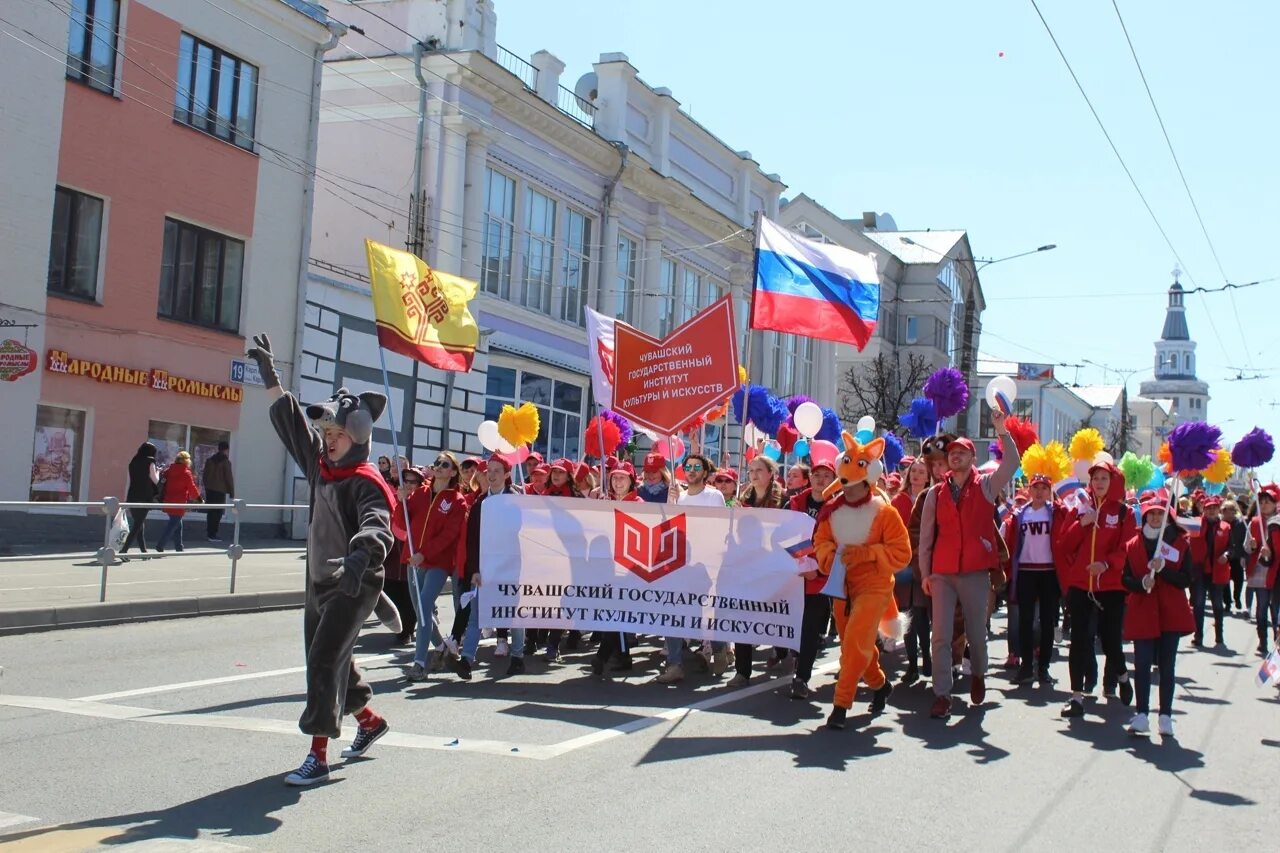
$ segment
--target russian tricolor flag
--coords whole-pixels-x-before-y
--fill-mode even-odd
[[[878,276],[873,258],[840,246],[808,240],[761,216],[756,240],[756,273],[750,325],[752,329],[780,331],[797,335],[852,344],[861,352],[874,334],[878,318],[880,291]]]

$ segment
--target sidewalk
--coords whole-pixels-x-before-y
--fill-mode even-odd
[[[224,613],[302,605],[304,567],[301,543],[283,541],[255,543],[237,564],[235,595],[229,594],[231,563],[225,552],[201,544],[179,553],[134,555],[107,568],[106,602],[99,603],[101,569],[93,553],[53,554],[0,558],[0,633],[121,622],[218,612]]]

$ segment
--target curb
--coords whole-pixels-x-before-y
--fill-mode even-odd
[[[72,628],[93,627],[159,620],[300,608],[304,605],[305,591],[283,591],[196,596],[179,598],[69,605],[58,607],[42,607],[0,611],[0,635],[31,633]]]

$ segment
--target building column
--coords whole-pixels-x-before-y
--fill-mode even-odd
[[[483,218],[485,202],[485,177],[489,136],[478,130],[472,130],[466,138],[465,177],[463,192],[462,247],[461,275],[465,278],[478,281],[480,276],[483,238]]]
[[[637,313],[640,328],[647,333],[656,334],[659,314],[659,296],[662,287],[661,276],[661,260],[663,244],[660,227],[653,225],[646,229],[643,245],[643,254],[644,260],[639,309]]]
[[[474,127],[469,119],[454,115],[443,119],[446,131],[442,154],[442,164],[439,182],[439,205],[432,218],[445,223],[447,229],[436,230],[435,244],[439,255],[438,266],[448,271],[465,276],[465,265],[463,251],[463,232],[447,224],[466,221],[465,203],[466,173],[468,154],[467,147],[459,143],[459,139],[466,139]]]
[[[616,303],[617,274],[618,270],[617,251],[619,228],[617,214],[611,212],[604,224],[600,241],[600,255],[595,267],[597,274],[589,279],[588,304],[607,315],[614,315],[613,307]]]

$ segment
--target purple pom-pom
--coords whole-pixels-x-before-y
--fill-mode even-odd
[[[1200,471],[1210,466],[1215,460],[1215,451],[1220,447],[1221,431],[1216,427],[1201,421],[1189,421],[1178,425],[1171,431],[1168,440],[1172,468],[1175,472],[1188,471]]]
[[[910,411],[899,417],[899,422],[914,438],[924,438],[934,434],[938,424],[938,419],[934,402],[924,396],[912,399]]]
[[[784,402],[771,394],[764,386],[752,384],[740,388],[732,395],[731,402],[735,418],[740,424],[745,422],[742,410],[745,387],[747,400],[747,410],[745,420],[754,424],[758,431],[769,436],[775,436],[779,428],[788,418],[790,414]]]
[[[934,402],[936,413],[939,418],[945,418],[963,411],[968,402],[969,390],[964,376],[957,368],[947,367],[936,371],[924,382],[923,395]]]
[[[892,471],[897,469],[905,455],[905,449],[901,440],[895,433],[887,432],[882,436],[885,444],[882,460],[886,471]]]
[[[1003,453],[1002,446],[999,442],[993,441],[988,444],[988,450],[990,458],[1000,462],[1003,458]]]
[[[815,440],[823,440],[831,442],[838,447],[842,447],[842,426],[839,416],[833,409],[823,408],[823,424],[815,436]]]
[[[630,421],[626,418],[610,410],[605,409],[601,411],[601,415],[604,419],[613,423],[619,428],[620,440],[619,446],[624,447],[629,445],[634,432]]]
[[[1231,453],[1233,463],[1239,468],[1250,469],[1255,469],[1268,463],[1272,460],[1275,450],[1274,442],[1271,436],[1260,428],[1254,428],[1244,435],[1233,447]]]
[[[805,402],[817,402],[808,396],[803,394],[799,394],[791,397],[786,400],[786,405],[790,415],[793,416],[798,407]]]

